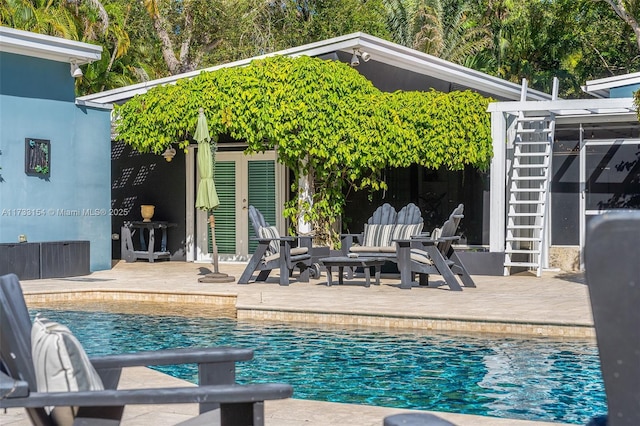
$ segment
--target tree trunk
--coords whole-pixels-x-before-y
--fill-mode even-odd
[[[613,9],[619,17],[627,23],[632,29],[636,37],[636,42],[640,52],[640,26],[636,18],[632,16],[628,13],[623,0],[605,0]]]

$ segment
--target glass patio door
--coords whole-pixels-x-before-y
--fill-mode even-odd
[[[283,202],[280,195],[284,193],[284,171],[277,165],[274,151],[248,156],[240,152],[217,152],[214,179],[221,206],[213,211],[215,219],[215,233],[220,261],[246,261],[256,244],[250,238],[254,236],[253,229],[248,218],[248,205],[254,205],[262,212],[269,223],[279,227],[283,226],[282,213]],[[212,249],[207,215],[205,211],[195,210],[195,232],[196,246],[194,261],[210,261]],[[196,169],[196,190],[199,177]]]

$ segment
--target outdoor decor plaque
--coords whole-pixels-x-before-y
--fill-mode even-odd
[[[50,140],[30,138],[25,138],[25,173],[30,176],[49,177],[50,173]]]

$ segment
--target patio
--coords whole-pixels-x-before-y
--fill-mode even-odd
[[[211,270],[211,265],[185,262],[135,263],[118,262],[112,270],[100,271],[81,277],[22,281],[28,304],[35,306],[40,304],[54,306],[56,301],[99,300],[144,301],[166,303],[236,304],[238,318],[265,320],[352,324],[388,327],[412,328],[579,337],[594,337],[587,289],[582,275],[545,272],[541,279],[527,273],[507,277],[473,276],[478,287],[454,293],[444,288],[415,288],[406,291],[399,288],[399,276],[383,276],[380,286],[362,287],[360,275],[342,285],[327,287],[325,275],[308,283],[293,282],[288,288],[277,285],[277,275],[264,284],[238,285],[234,283],[198,284],[198,278]],[[288,399],[266,403],[267,423],[282,426],[305,424],[311,426],[328,424],[381,425],[384,417],[404,410],[397,409]],[[127,407],[124,425],[153,424],[157,426],[173,424],[186,419],[197,410],[195,406],[174,405],[156,411],[144,406]],[[158,386],[179,380],[142,368],[127,371],[125,386],[134,387],[140,383],[150,386]],[[550,424],[454,414],[441,415],[459,425],[516,425],[520,426]],[[0,414],[0,423],[10,425],[28,425],[22,410],[10,410],[5,414]],[[244,263],[222,263],[219,269],[237,278],[245,267]],[[435,285],[443,281],[437,276],[432,278]]]

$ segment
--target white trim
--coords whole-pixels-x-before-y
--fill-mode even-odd
[[[588,116],[594,114],[608,114],[617,115],[626,112],[632,112],[636,110],[633,98],[613,98],[609,99],[585,99],[536,101],[516,102],[499,102],[489,103],[488,112],[501,112],[516,113],[520,111],[524,112],[547,111],[555,113],[558,119],[562,116]]]
[[[640,72],[615,76],[588,81],[581,87],[583,91],[599,98],[608,98],[610,95],[610,89],[638,84],[640,83]]]
[[[247,239],[250,224],[247,216],[248,206],[248,172],[249,162],[265,160],[275,162],[275,185],[276,221],[275,225],[281,230],[285,229],[285,223],[282,213],[286,188],[285,178],[287,173],[286,167],[278,162],[275,151],[267,151],[246,156],[242,151],[218,151],[216,161],[235,162],[235,200],[236,222],[235,236],[236,240],[236,254],[219,254],[220,261],[247,261],[249,257],[248,253],[249,243]],[[196,145],[192,144],[186,156],[187,165],[186,178],[186,237],[187,245],[186,249],[187,261],[202,262],[212,262],[212,255],[208,251],[208,221],[207,212],[195,208],[196,189],[200,179],[197,167]]]
[[[327,54],[338,51],[352,53],[354,48],[359,48],[371,54],[372,60],[433,77],[448,82],[472,88],[486,93],[493,96],[509,99],[520,99],[520,85],[470,69],[412,49],[388,41],[360,32],[358,32],[325,40],[229,63],[120,88],[85,96],[82,99],[103,103],[123,102],[138,94],[146,93],[149,89],[160,85],[171,84],[182,78],[191,78],[205,71],[214,71],[218,69],[248,65],[253,60],[277,55],[292,56],[315,56]],[[549,100],[552,96],[539,91],[528,90],[528,100]]]
[[[505,252],[506,207],[506,190],[508,182],[507,178],[506,167],[507,133],[507,121],[504,113],[500,112],[491,112],[491,130],[493,145],[493,156],[491,161],[490,176],[490,219],[489,252]]]
[[[582,124],[580,124],[579,137],[579,216],[579,240],[580,256],[579,254],[580,269],[584,271],[584,250],[586,238],[586,218],[584,213],[586,209],[586,149],[584,138],[584,132]]]
[[[10,53],[50,60],[60,62],[65,62],[69,63],[73,61],[80,65],[90,63],[100,59],[102,50],[101,46],[45,35],[0,26],[0,51]]]
[[[186,256],[186,261],[192,262],[197,260],[196,249],[195,220],[195,210],[196,172],[196,161],[195,148],[198,146],[194,144],[190,144],[185,155],[186,194],[186,203],[185,207],[186,211],[186,242],[185,246]]]
[[[610,138],[608,139],[585,139],[584,142],[585,146],[602,146],[635,145],[640,145],[640,138],[626,138],[620,139]]]
[[[80,100],[81,99],[76,99],[75,104],[79,106],[81,106],[106,110],[114,110],[113,105],[109,104],[103,104],[90,101]]]

